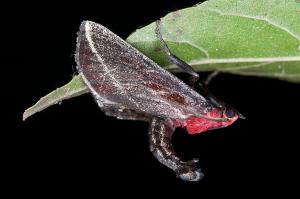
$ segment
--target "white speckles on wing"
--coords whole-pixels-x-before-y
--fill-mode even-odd
[[[78,69],[82,75],[85,82],[96,98],[100,107],[107,103],[121,105],[130,110],[140,111],[154,116],[184,119],[192,115],[205,113],[210,104],[207,100],[176,77],[162,68],[119,37],[104,27],[99,24],[87,21],[82,23],[78,36],[77,43],[76,59]]]
[[[116,68],[109,69],[99,54],[94,46],[94,42],[91,37],[91,34],[95,34],[96,33],[91,30],[92,27],[90,26],[95,26],[94,28],[98,28],[99,27],[94,25],[96,24],[94,23],[89,23],[88,20],[85,24],[86,36],[87,39],[90,47],[92,51],[96,56],[98,60],[103,68],[104,72],[103,70],[104,81],[101,82],[101,86],[105,81],[105,77],[110,76],[108,77],[112,79],[111,83],[115,85],[119,92],[123,93],[123,88],[122,84],[120,84],[119,80],[115,76],[116,73],[113,72],[118,69],[118,66],[114,67]],[[97,95],[99,94],[95,92],[96,96]],[[134,99],[129,99],[132,100],[134,103]],[[101,43],[96,44],[99,45],[101,45]],[[103,31],[105,32],[106,30],[104,29]]]

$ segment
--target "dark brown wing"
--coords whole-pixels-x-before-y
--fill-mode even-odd
[[[78,33],[76,57],[78,70],[95,97],[99,105],[103,109],[106,105],[113,106],[121,106],[127,109],[155,116],[173,118],[184,119],[192,115],[205,114],[211,106],[209,101],[188,86],[176,77],[162,68],[102,25],[87,21],[81,24],[79,33]]]

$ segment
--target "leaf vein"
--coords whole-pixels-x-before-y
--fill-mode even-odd
[[[300,41],[300,35],[297,34],[293,32],[286,27],[282,26],[284,25],[279,24],[274,21],[273,21],[265,16],[253,16],[241,14],[233,13],[227,13],[223,12],[220,10],[219,9],[205,8],[205,10],[212,12],[219,13],[217,14],[228,16],[234,16],[244,18],[259,20],[264,21],[275,27],[280,29],[286,32],[292,36],[299,41]]]
[[[191,46],[204,53],[207,58],[211,58],[210,57],[208,50],[207,50],[204,48],[198,45],[192,43],[192,42],[184,40],[180,41],[173,40],[175,41],[169,40],[164,40],[167,42],[171,42],[181,44],[186,44]]]

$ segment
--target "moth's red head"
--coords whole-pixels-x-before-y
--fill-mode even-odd
[[[230,125],[239,118],[240,114],[238,113],[234,110],[229,108],[222,111],[219,109],[215,108],[211,111],[209,112],[204,116],[208,117],[218,119],[216,118],[225,119],[225,121],[217,121],[193,116],[187,119],[185,125],[186,128],[189,134],[196,134],[210,130],[218,128],[225,127]]]

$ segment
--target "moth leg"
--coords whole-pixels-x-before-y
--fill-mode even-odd
[[[176,128],[172,121],[155,117],[151,121],[148,133],[149,137],[150,149],[153,154],[158,161],[166,166],[176,172],[176,176],[183,180],[188,181],[199,181],[203,177],[203,173],[202,173],[200,168],[198,168],[197,164],[198,160],[192,160],[185,162],[180,159],[174,150],[172,144],[172,136]]]
[[[225,104],[216,98],[209,90],[206,84],[199,81],[195,84],[194,89],[195,89],[204,96],[216,107],[221,109],[222,111],[225,107]]]
[[[214,78],[220,73],[219,71],[215,71],[211,73],[207,76],[207,77],[204,82],[204,83],[207,87],[212,80]]]
[[[200,91],[211,101],[214,106],[219,108],[224,111],[225,107],[225,104],[219,100],[209,91],[208,86],[212,79],[218,75],[220,73],[217,71],[213,71],[215,72],[210,73],[203,83],[199,82],[199,86],[198,90],[202,90]]]
[[[211,94],[207,86],[213,77],[215,77],[218,73],[219,72],[214,72],[208,76],[208,78],[203,82],[200,80],[199,75],[192,67],[172,53],[171,52],[166,43],[163,39],[162,35],[160,31],[160,20],[156,20],[156,27],[155,31],[157,36],[160,41],[162,47],[165,52],[168,56],[169,61],[174,64],[181,68],[183,71],[191,75],[190,79],[188,80],[188,84],[193,87],[204,95],[211,101],[213,105],[221,109],[224,109],[224,104],[218,100],[217,99],[213,94]]]
[[[162,48],[167,55],[170,62],[176,65],[180,68],[185,72],[191,75],[189,84],[192,85],[196,82],[197,82],[199,78],[199,74],[189,65],[171,52],[165,41],[163,39],[162,35],[160,31],[160,20],[157,20],[156,23],[156,30],[155,28],[156,35],[160,41],[161,45]]]

